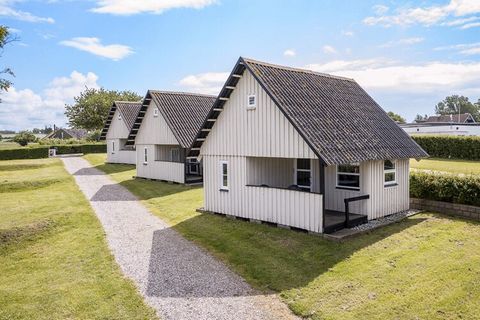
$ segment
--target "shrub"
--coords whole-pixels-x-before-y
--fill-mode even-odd
[[[60,145],[54,146],[57,150],[57,154],[65,154],[82,153],[86,154],[91,153],[106,153],[106,144],[84,144],[82,145]]]
[[[23,131],[16,135],[15,135],[13,139],[11,140],[22,146],[24,146],[28,145],[28,143],[37,141],[37,137],[32,133],[27,131]]]
[[[474,136],[412,136],[413,139],[432,157],[461,159],[472,160],[480,160],[480,137]]]
[[[480,177],[469,175],[461,176],[452,174],[436,173],[410,172],[410,193],[411,197],[462,204],[480,206]]]
[[[96,130],[90,133],[89,133],[86,139],[88,141],[94,142],[99,141],[101,133],[101,130]]]
[[[0,160],[4,160],[25,159],[31,159],[48,158],[48,147],[41,146],[43,147],[21,148],[0,150]]]

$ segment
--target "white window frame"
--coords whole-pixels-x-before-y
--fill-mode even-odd
[[[199,174],[199,164],[198,160],[193,158],[189,158],[188,161],[189,165],[189,170],[191,174]],[[193,171],[191,170],[192,166],[190,165],[195,164],[193,167],[195,168],[195,171]]]
[[[155,107],[153,112],[153,116],[156,117],[158,117],[159,113],[159,112],[158,108]]]
[[[112,141],[112,149],[111,153],[114,154],[115,152],[115,141]]]
[[[118,113],[118,120],[122,120],[122,117],[120,113]]]
[[[144,165],[148,164],[148,148],[146,147],[144,147],[144,152],[143,159],[144,157],[143,161],[144,159],[143,163]]]
[[[383,162],[384,176],[384,186],[389,186],[396,185],[397,183],[396,176],[397,178],[397,162],[394,160],[386,160]],[[389,173],[394,173],[394,180],[390,181],[385,181],[386,174],[388,174]],[[394,167],[393,169],[385,169],[385,161],[391,161]]]
[[[312,163],[310,159],[304,159],[306,160],[310,160],[310,169],[299,169],[298,166],[298,160],[300,159],[295,159],[294,164],[294,184],[298,186],[299,188],[304,189],[308,189],[309,192],[311,192],[312,188]],[[310,175],[310,185],[308,186],[301,185],[297,185],[297,182],[298,172],[308,172]]]
[[[247,96],[247,109],[255,109],[257,105],[257,101],[256,97],[257,98],[255,94],[251,94]],[[250,99],[253,98],[253,102],[255,103],[251,104],[250,103]]]
[[[178,148],[173,148],[170,151],[170,155],[172,163],[173,162],[180,162],[180,149]],[[178,157],[178,160],[175,160],[174,157],[174,152],[176,152]]]
[[[219,176],[220,190],[223,190],[228,191],[229,189],[229,166],[228,161],[224,160],[220,160],[222,161],[219,161]],[[227,174],[226,175],[223,172],[223,166],[226,165],[227,170]],[[227,183],[228,184],[224,185],[224,177],[226,176],[227,179]]]
[[[361,182],[360,180],[361,178],[360,176],[361,172],[360,168],[360,163],[351,163],[347,165],[356,166],[358,166],[359,168],[359,173],[354,173],[342,172],[338,170],[340,165],[337,165],[336,168],[336,186],[337,188],[353,190],[354,191],[359,191]],[[339,180],[338,178],[339,174],[345,175],[358,176],[359,176],[359,187],[351,187],[347,186],[339,185]]]

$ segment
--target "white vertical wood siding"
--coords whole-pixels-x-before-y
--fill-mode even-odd
[[[106,139],[127,139],[129,134],[129,131],[123,119],[119,119],[118,117],[119,113],[118,109],[117,109],[114,114],[113,118],[106,136]]]
[[[247,157],[237,156],[204,156],[203,160],[204,170],[204,179],[205,209],[214,212],[227,214],[245,218],[254,219],[296,227],[315,232],[322,232],[322,194],[272,188],[247,186],[247,166]],[[228,191],[220,191],[220,161],[228,161]]]
[[[121,143],[120,139],[107,139],[107,163],[133,164],[134,166],[136,163],[136,154],[135,150],[121,150]],[[115,150],[112,154],[112,142],[116,143],[115,144]]]
[[[350,212],[367,215],[369,220],[378,218],[405,210],[409,208],[409,159],[397,159],[396,164],[397,169],[396,174],[397,185],[393,186],[384,186],[384,172],[383,161],[367,161],[360,164],[360,191],[340,189],[336,188],[336,166],[327,166],[325,174],[325,207],[327,210],[344,211],[344,199],[367,194],[370,195],[370,199],[350,203]],[[314,180],[314,191],[318,191],[318,182],[319,178],[318,171],[319,165],[318,161],[314,161],[312,173]]]
[[[157,117],[154,117],[154,109],[157,108],[153,99],[148,107],[145,115],[135,140],[135,144],[166,144],[177,145],[179,144],[173,133],[167,124],[160,112]]]
[[[294,184],[294,159],[282,158],[265,158],[250,157],[246,158],[247,164],[247,172],[246,183],[249,185],[260,185],[264,184],[269,186],[282,187],[287,187]]]
[[[409,159],[398,159],[396,162],[396,178],[397,184],[393,186],[384,186],[384,161],[370,161],[365,164],[369,167],[366,171],[365,178],[367,192],[370,196],[368,211],[368,218],[373,219],[377,218],[409,209]]]
[[[201,149],[201,155],[222,155],[268,157],[285,158],[317,158],[313,152],[279,109],[247,69],[229,99],[225,104],[224,108],[208,137]],[[247,110],[247,95],[256,94],[257,106],[252,110]]]
[[[185,167],[184,163],[171,162],[165,161],[155,161],[155,145],[136,145],[137,163],[136,168],[138,177],[162,180],[175,182],[180,183],[185,183],[184,178]],[[147,147],[148,151],[148,162],[144,165],[144,148]]]

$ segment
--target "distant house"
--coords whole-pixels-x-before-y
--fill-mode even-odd
[[[418,134],[423,135],[448,135],[469,136],[473,135],[477,136],[480,135],[480,123],[477,123],[471,114],[465,112],[465,114],[429,116],[426,120],[413,123],[399,125],[410,135]]]
[[[304,229],[315,232],[329,232],[409,209],[409,158],[422,158],[428,156],[354,80],[241,58],[240,57],[197,135],[188,157],[201,158],[204,166],[204,210]],[[348,205],[348,222],[346,218],[346,201]]]
[[[44,137],[43,139],[74,139],[81,140],[86,138],[88,134],[88,131],[84,129],[80,129],[60,128],[56,128],[54,131]]]
[[[129,134],[127,145],[135,145],[137,154],[136,159],[137,177],[192,184],[202,182],[202,165],[195,159],[186,159],[186,155],[203,123],[215,100],[214,96],[197,94],[149,90],[143,102],[141,109]]]
[[[113,163],[136,164],[136,154],[134,146],[130,146],[126,145],[128,136],[134,124],[140,110],[142,106],[141,102],[114,101],[111,108],[103,129],[101,133],[100,140],[106,140],[107,144],[107,163]]]

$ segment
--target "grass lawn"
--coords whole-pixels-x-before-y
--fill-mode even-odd
[[[203,189],[142,180],[133,180],[134,167],[126,165],[104,165],[105,155],[94,154],[85,156],[92,163],[108,173],[117,181],[135,193],[152,212],[169,223],[187,238],[199,244],[224,261],[252,285],[261,290],[278,293],[296,314],[315,319],[476,319],[480,313],[480,223],[450,218],[435,214],[421,214],[343,243],[334,243],[312,235],[205,214],[196,214],[195,209],[202,206]]]
[[[410,167],[414,169],[423,170],[429,170],[447,172],[459,174],[480,174],[480,161],[456,160],[433,158],[428,159],[423,159],[420,161],[413,160],[415,159],[410,160]]]
[[[0,161],[0,319],[156,319],[154,311],[145,305],[133,284],[123,276],[108,249],[103,230],[87,201],[76,185],[73,178],[65,170],[60,159]]]

